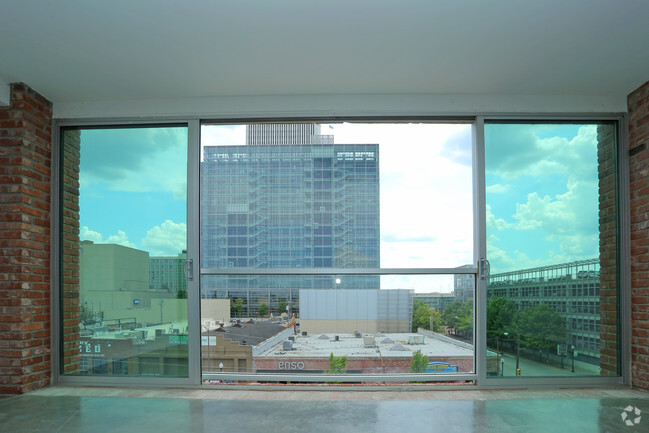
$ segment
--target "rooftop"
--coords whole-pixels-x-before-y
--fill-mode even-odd
[[[432,336],[414,333],[369,334],[363,333],[360,338],[350,334],[323,334],[295,335],[295,340],[293,344],[293,350],[289,351],[283,350],[283,342],[278,343],[259,355],[265,357],[327,357],[332,353],[336,356],[359,357],[408,357],[420,349],[423,355],[439,357],[473,357],[473,347],[469,345],[438,334],[429,333]],[[374,346],[365,347],[365,337],[374,337]],[[413,344],[413,340],[421,340],[422,344]],[[406,350],[397,350],[401,348]]]

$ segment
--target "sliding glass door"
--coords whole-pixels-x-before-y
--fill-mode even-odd
[[[100,377],[143,377],[188,378],[188,280],[185,273],[187,261],[187,172],[188,132],[186,124],[147,127],[63,128],[61,132],[61,174],[60,203],[61,217],[61,333],[60,374],[67,377],[85,376]]]
[[[615,376],[620,375],[618,246],[617,124],[613,122],[498,122],[485,122],[485,169],[487,257],[491,265],[491,274],[487,279],[486,340],[488,361],[498,365],[497,377],[548,377]]]

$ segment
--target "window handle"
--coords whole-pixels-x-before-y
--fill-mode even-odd
[[[484,280],[485,279],[490,275],[490,265],[489,261],[485,258],[480,259],[480,267],[479,265],[480,271],[480,278]]]
[[[191,259],[186,260],[186,261],[184,265],[184,269],[183,269],[185,276],[189,281],[193,281],[193,260]]]

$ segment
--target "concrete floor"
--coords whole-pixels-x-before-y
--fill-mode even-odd
[[[282,390],[266,391],[195,389],[154,389],[63,387],[57,386],[23,395],[0,399],[0,432],[14,433],[41,432],[143,433],[218,432],[329,432],[344,433],[367,432],[412,432],[417,433],[452,432],[645,432],[649,431],[649,393],[632,389],[510,390],[460,390],[456,391],[430,390],[400,392],[396,391],[290,391]],[[629,406],[635,409],[624,418],[633,424],[628,427],[622,415]],[[641,412],[639,419],[635,408]]]

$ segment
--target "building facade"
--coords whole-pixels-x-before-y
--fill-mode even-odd
[[[595,360],[600,357],[600,282],[599,259],[581,261],[491,275],[488,282],[487,291],[488,299],[498,296],[513,300],[519,310],[532,306],[545,304],[561,315],[565,322],[567,344],[572,345],[581,357],[587,356]]]
[[[151,289],[160,290],[166,290],[173,293],[186,292],[187,288],[187,280],[184,274],[184,268],[187,258],[187,253],[184,251],[176,256],[155,256],[149,258],[149,284]]]
[[[255,139],[256,145],[240,146],[208,146],[203,149],[201,185],[201,259],[203,268],[281,269],[310,268],[378,268],[380,263],[379,190],[379,152],[376,144],[302,144],[262,145]],[[205,298],[244,298],[244,315],[255,316],[258,305],[266,302],[272,313],[284,301],[297,308],[298,289],[380,289],[378,276],[353,276],[337,277],[333,275],[303,276],[238,276],[211,276],[203,279],[202,293]]]

